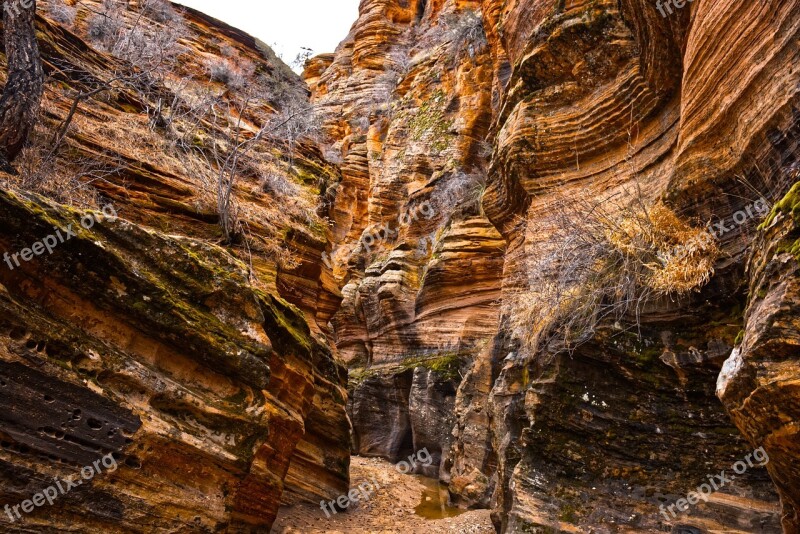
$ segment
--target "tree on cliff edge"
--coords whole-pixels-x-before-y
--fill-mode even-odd
[[[0,169],[15,173],[10,163],[17,157],[35,124],[38,114],[43,93],[44,77],[34,25],[36,8],[36,0],[3,0],[3,21],[4,43],[8,67],[8,79],[0,99]]]

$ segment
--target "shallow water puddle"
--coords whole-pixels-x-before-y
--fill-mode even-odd
[[[439,484],[438,480],[418,475],[414,477],[420,482],[425,485],[425,489],[423,490],[420,503],[415,509],[416,515],[433,520],[454,517],[467,511],[454,507],[448,505],[448,494],[446,486]]]

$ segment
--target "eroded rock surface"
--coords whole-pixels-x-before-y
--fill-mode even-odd
[[[748,439],[763,446],[771,458],[767,468],[779,491],[783,505],[783,527],[786,532],[800,531],[799,473],[797,457],[800,453],[797,421],[800,416],[798,412],[798,359],[800,352],[798,296],[799,253],[798,244],[798,218],[800,203],[797,196],[800,186],[795,185],[789,194],[779,203],[758,240],[749,263],[751,282],[744,334],[740,343],[726,362],[718,381],[718,394],[738,427]]]
[[[342,306],[333,318],[337,347],[357,376],[417,367],[447,350],[462,351],[452,438],[440,471],[455,503],[493,507],[496,526],[503,532],[585,531],[777,532],[782,517],[773,481],[784,494],[784,528],[791,532],[797,493],[788,475],[753,467],[711,498],[679,514],[665,517],[659,511],[742,458],[779,430],[774,452],[788,462],[795,443],[790,387],[764,397],[786,405],[783,421],[737,406],[758,385],[737,386],[723,407],[714,391],[718,374],[736,346],[738,357],[726,372],[739,383],[757,365],[764,381],[779,371],[749,348],[758,335],[790,352],[795,326],[789,319],[784,332],[753,330],[755,275],[774,283],[774,269],[764,276],[745,269],[747,254],[770,246],[755,238],[766,212],[751,208],[779,200],[789,188],[797,155],[800,11],[796,2],[694,2],[663,16],[654,2],[511,0],[411,2],[372,0],[362,2],[359,19],[337,53],[313,59],[305,74],[316,102],[330,111],[326,126],[344,163],[333,209],[330,275],[341,290]],[[590,340],[571,355],[555,355],[521,345],[511,328],[514,296],[528,286],[528,268],[554,247],[553,207],[571,201],[613,206],[619,202],[663,202],[692,225],[718,224],[721,255],[710,283],[688,297],[653,300],[634,317],[598,328]],[[400,225],[404,216],[450,195],[458,181],[480,186],[480,206],[465,203]],[[351,379],[351,393],[366,407],[394,397],[405,403],[408,383],[383,379],[380,393],[370,382]],[[775,308],[791,317],[789,286],[765,287]],[[411,388],[409,406],[424,404],[426,392]],[[356,433],[370,420],[352,407]],[[386,434],[407,433],[404,416],[401,427],[386,429]],[[781,267],[787,285],[794,275],[791,267]]]
[[[19,164],[21,178],[4,175],[0,203],[0,249],[12,255],[70,225],[77,235],[32,260],[0,264],[0,498],[3,504],[15,505],[111,453],[120,468],[100,475],[22,518],[0,514],[0,531],[17,532],[69,530],[113,532],[268,532],[281,503],[332,499],[347,490],[350,442],[346,405],[346,371],[334,358],[322,335],[327,328],[322,293],[320,256],[326,241],[314,211],[322,183],[338,174],[313,145],[277,146],[274,140],[257,145],[242,161],[245,170],[235,185],[235,198],[248,234],[244,239],[223,242],[214,195],[216,171],[209,161],[231,123],[204,117],[196,130],[186,129],[192,99],[212,98],[219,109],[236,109],[242,91],[209,78],[208,61],[228,58],[252,69],[249,88],[274,90],[253,100],[238,121],[248,139],[283,106],[287,94],[306,99],[305,85],[265,45],[246,34],[190,9],[180,9],[172,22],[181,25],[177,65],[165,79],[151,79],[146,93],[133,83],[106,89],[105,84],[130,67],[88,36],[87,25],[103,2],[82,2],[73,23],[55,22],[45,0],[36,24],[48,81],[40,124]],[[69,111],[76,93],[100,89],[94,97],[79,101],[73,122],[58,152],[47,157],[51,140]],[[63,202],[96,207],[94,211],[65,208],[37,196],[8,193],[8,183],[22,190],[36,186]],[[291,204],[264,185],[264,177],[295,185]],[[81,217],[93,213],[98,222],[90,229],[81,228]],[[120,219],[106,219],[97,209],[110,206]],[[127,16],[136,18],[137,3],[127,3]],[[33,179],[29,170],[48,158]],[[322,323],[313,320],[318,308],[323,310]],[[142,23],[168,31],[145,17]]]
[[[117,205],[124,220],[99,223],[47,256],[0,273],[0,386],[7,412],[0,416],[0,496],[11,502],[28,498],[54,476],[68,476],[97,454],[115,454],[121,469],[97,478],[64,500],[6,527],[20,531],[54,528],[54,516],[88,530],[258,531],[268,529],[280,504],[333,498],[347,490],[348,450],[397,462],[426,447],[435,461],[421,472],[447,482],[453,503],[489,509],[500,532],[795,532],[798,526],[797,345],[797,196],[800,108],[800,8],[796,0],[690,2],[665,14],[650,0],[364,0],[351,32],[335,52],[311,59],[304,74],[331,145],[259,146],[235,190],[253,247],[212,245],[220,236],[201,157],[190,151],[181,158],[155,158],[162,141],[136,91],[119,90],[81,114],[56,161],[64,167],[80,156],[125,164],[98,183],[99,202]],[[720,254],[709,282],[690,295],[649,300],[637,313],[602,323],[572,352],[524,344],[514,324],[516,295],[531,288],[530,266],[550,255],[565,223],[552,214],[562,204],[662,203],[693,226],[717,226]],[[73,88],[121,68],[117,60],[80,39],[87,22],[81,17],[70,31],[42,17],[38,22],[49,83],[43,125],[54,127],[66,116]],[[205,76],[204,58],[233,50],[267,80],[300,95],[305,89],[253,38],[188,9],[180,76]],[[19,250],[79,216],[37,198],[2,193],[0,241],[4,250]],[[752,466],[704,501],[670,516],[664,510],[762,445],[771,458],[765,469]],[[331,221],[328,225],[265,190],[258,178],[281,167],[274,159],[287,159],[299,195]],[[250,135],[281,103],[267,98],[243,116]],[[208,124],[189,144],[209,151],[224,127]],[[766,224],[757,206],[782,200]],[[230,104],[236,90],[216,85],[217,97]]]
[[[435,467],[446,464],[452,439],[454,393],[461,376],[453,369],[467,370],[467,364],[484,348],[497,329],[503,256],[506,244],[478,205],[486,180],[486,142],[492,110],[492,60],[482,26],[479,2],[404,2],[373,0],[362,4],[358,21],[335,55],[320,56],[310,62],[304,76],[312,89],[312,98],[326,114],[325,128],[336,142],[331,149],[342,157],[342,176],[331,212],[333,221],[330,251],[332,280],[341,291],[342,304],[333,319],[337,349],[356,375],[366,368],[373,376],[352,382],[351,390],[356,453],[382,455],[395,461],[398,448],[428,449],[435,457]],[[399,414],[393,427],[385,413]],[[442,375],[434,371],[438,366],[450,369]]]
[[[114,454],[120,469],[98,475],[75,492],[10,524],[8,517],[0,518],[5,531],[53,528],[55,518],[69,518],[71,526],[112,532],[193,528],[197,531],[250,531],[271,525],[285,489],[306,498],[338,493],[348,488],[348,447],[342,370],[333,360],[329,351],[313,339],[298,310],[279,298],[249,288],[245,266],[218,247],[187,238],[165,237],[123,220],[106,220],[100,213],[91,231],[81,227],[81,213],[59,208],[33,197],[0,193],[1,241],[4,250],[22,249],[61,227],[77,233],[49,254],[0,272],[0,305],[3,309],[0,383],[4,413],[0,420],[3,503],[19,503],[48,486],[53,477],[67,478],[106,454]],[[325,449],[306,452],[307,446],[322,443]]]
[[[400,373],[384,376],[379,375],[366,378],[351,394],[350,414],[353,425],[353,451],[365,456],[377,456],[386,458],[393,462],[398,462],[413,452],[412,432],[409,414],[409,396],[414,371],[405,371]]]

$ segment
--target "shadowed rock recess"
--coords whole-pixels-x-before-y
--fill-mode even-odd
[[[800,0],[696,0],[689,2],[642,0],[361,0],[358,19],[335,52],[310,58],[300,79],[255,38],[188,8],[175,7],[175,18],[144,16],[165,35],[180,20],[174,65],[168,75],[116,86],[82,100],[57,152],[49,148],[75,97],[127,72],[120,49],[98,45],[92,15],[106,4],[85,0],[71,20],[43,1],[36,23],[46,82],[40,119],[18,163],[20,176],[0,174],[0,251],[13,254],[70,225],[77,235],[17,266],[0,262],[0,506],[18,504],[110,454],[118,465],[18,519],[0,510],[0,530],[10,532],[269,532],[281,506],[312,505],[348,493],[350,454],[400,461],[425,447],[434,461],[414,472],[441,480],[454,506],[488,509],[498,533],[800,533]],[[233,190],[239,233],[232,238],[221,233],[214,157],[240,140],[260,139],[244,153]],[[663,266],[708,251],[685,236],[710,227],[716,248],[700,282],[686,282],[691,264],[675,275],[690,289],[643,292]],[[291,141],[258,131],[273,116],[292,112],[291,104],[313,105],[321,134]],[[632,261],[665,211],[677,237],[661,237],[635,277],[625,270],[608,289],[603,265],[613,253]],[[45,157],[58,186],[28,169]],[[734,469],[762,447],[768,463]],[[216,61],[228,62],[227,80],[207,69]],[[727,481],[711,493],[708,483],[725,470]],[[211,94],[214,112],[194,113]],[[324,514],[317,509],[312,523],[325,532]],[[584,300],[603,291],[594,308]],[[692,498],[704,483],[711,494]],[[631,213],[643,213],[633,232]]]

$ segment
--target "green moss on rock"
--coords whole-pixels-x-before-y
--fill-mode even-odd
[[[418,368],[424,368],[436,372],[442,380],[460,380],[461,376],[459,371],[463,362],[469,355],[469,351],[446,351],[422,356],[408,358],[396,364],[373,368],[355,368],[349,370],[349,381],[350,387],[356,386],[372,376],[394,376]]]
[[[411,140],[418,141],[429,135],[432,141],[431,147],[436,153],[441,152],[450,146],[454,137],[451,132],[454,121],[446,117],[447,98],[443,90],[438,90],[427,100],[421,105],[418,111],[410,120],[408,124]]]
[[[777,202],[764,222],[759,227],[759,229],[766,229],[771,225],[776,217],[780,214],[790,215],[796,223],[800,223],[800,182],[797,182],[781,200]]]

